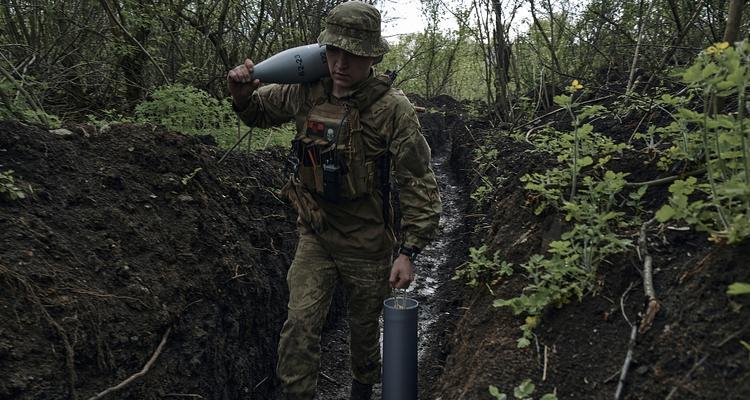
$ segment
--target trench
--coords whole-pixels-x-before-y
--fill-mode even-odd
[[[431,131],[435,135],[440,135],[442,142],[433,145],[432,167],[439,186],[443,208],[436,237],[421,253],[415,263],[416,279],[407,291],[407,296],[416,299],[419,303],[418,340],[419,375],[420,397],[425,392],[424,388],[430,386],[438,377],[442,364],[440,344],[450,330],[446,328],[446,321],[450,321],[452,311],[446,306],[445,293],[453,289],[448,288],[454,268],[463,258],[466,251],[464,242],[464,192],[462,184],[450,165],[451,145],[444,118],[440,118],[440,124],[423,124],[423,131]],[[346,318],[341,318],[324,331],[321,340],[321,371],[318,382],[318,400],[335,400],[348,399],[351,377],[349,370],[348,329]],[[381,399],[381,386],[375,385],[373,399]],[[381,346],[382,344],[382,317],[381,319]]]

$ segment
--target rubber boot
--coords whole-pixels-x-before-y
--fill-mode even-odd
[[[373,388],[373,384],[365,384],[353,379],[352,382],[350,400],[371,400]]]

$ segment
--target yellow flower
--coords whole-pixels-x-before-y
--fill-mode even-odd
[[[525,323],[528,327],[532,329],[534,328],[538,325],[539,321],[539,317],[537,316],[527,316],[525,320]]]
[[[708,54],[718,54],[730,47],[728,42],[717,42],[719,43],[714,43],[714,45],[708,47],[705,51]]]
[[[580,82],[576,79],[572,81],[571,85],[567,87],[567,90],[571,92],[574,92],[578,90],[583,89],[583,85],[579,83]]]

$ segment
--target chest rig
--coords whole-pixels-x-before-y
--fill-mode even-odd
[[[300,185],[306,190],[334,203],[351,200],[381,192],[383,181],[389,174],[389,165],[387,145],[385,155],[375,159],[367,159],[360,120],[360,113],[385,94],[390,87],[390,83],[376,78],[371,80],[371,84],[359,89],[357,92],[366,94],[347,99],[338,105],[329,100],[329,95],[315,100],[308,114],[305,122],[298,131],[292,143],[290,157],[293,161],[296,177]]]

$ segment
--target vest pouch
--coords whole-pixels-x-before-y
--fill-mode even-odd
[[[314,193],[323,193],[324,189],[324,184],[322,166],[323,160],[326,156],[323,149],[328,148],[328,143],[324,140],[304,137],[299,140],[299,152],[298,157],[300,161],[298,173],[300,181],[305,188]]]
[[[376,172],[376,162],[372,161],[367,161],[363,163],[355,162],[349,163],[349,170],[347,174],[343,176],[343,196],[346,198],[352,199],[360,197],[363,195],[374,193],[374,184]]]
[[[323,197],[327,200],[333,202],[338,202],[340,201],[342,174],[342,168],[338,165],[331,161],[324,163],[322,170],[323,172]]]

